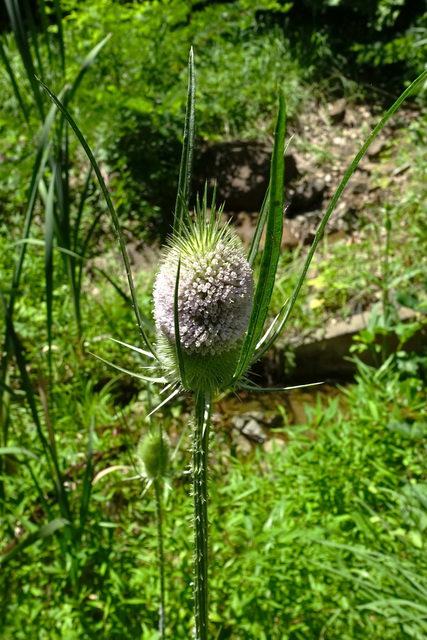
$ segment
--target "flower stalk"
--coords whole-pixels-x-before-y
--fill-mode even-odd
[[[160,640],[165,640],[165,588],[163,536],[163,523],[162,498],[164,477],[168,474],[170,466],[171,456],[169,439],[159,423],[159,430],[152,430],[142,437],[138,446],[137,455],[140,466],[141,477],[145,477],[149,483],[147,489],[152,483],[154,487],[156,519],[157,549],[157,560],[159,576],[159,628]]]
[[[160,640],[165,640],[165,588],[164,565],[163,534],[162,496],[162,487],[160,479],[155,479],[154,484],[156,516],[157,540],[157,547],[158,565],[160,589],[159,598],[160,596],[159,609],[159,626]]]
[[[207,640],[208,636],[208,524],[207,505],[208,499],[207,476],[209,441],[209,433],[211,410],[211,398],[209,393],[197,392],[195,400],[195,408],[193,446],[193,489],[194,511],[194,590],[195,612],[195,640]]]

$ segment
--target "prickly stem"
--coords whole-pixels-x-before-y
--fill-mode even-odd
[[[196,397],[193,450],[193,479],[195,546],[195,575],[194,586],[195,608],[195,640],[207,640],[208,636],[208,528],[207,505],[208,496],[207,483],[207,471],[211,406],[211,399],[210,394],[203,392],[197,392]]]
[[[160,640],[164,640],[165,636],[165,590],[164,567],[163,539],[162,522],[161,491],[161,481],[157,479],[154,481],[156,512],[157,538],[157,545],[158,561],[160,584],[159,624]]]

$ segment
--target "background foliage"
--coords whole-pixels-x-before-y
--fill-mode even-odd
[[[1,10],[0,134],[4,142],[0,154],[0,273],[2,353],[0,387],[1,637],[5,639],[158,638],[155,516],[152,492],[144,493],[139,480],[127,481],[119,468],[99,478],[97,473],[120,464],[134,474],[134,448],[147,424],[146,415],[160,398],[127,376],[115,376],[88,351],[136,372],[147,362],[106,337],[137,341],[113,232],[103,215],[105,208],[82,153],[57,115],[45,140],[41,132],[50,104],[34,83],[29,64],[56,93],[78,78],[87,55],[111,33],[81,77],[70,107],[99,159],[129,240],[159,241],[168,232],[175,194],[185,101],[188,48],[194,45],[197,63],[197,132],[201,140],[266,139],[272,134],[278,88],[284,88],[291,123],[315,103],[344,96],[349,102],[370,101],[379,107],[424,70],[427,29],[424,3],[408,0],[286,2],[239,0],[232,2],[115,2],[100,0],[27,3],[8,0]],[[214,430],[212,444],[211,496],[212,636],[219,640],[286,639],[424,638],[426,634],[425,534],[426,528],[426,353],[410,353],[406,339],[422,326],[426,308],[426,220],[424,87],[414,99],[421,113],[399,143],[399,162],[410,162],[416,169],[405,193],[359,220],[360,242],[323,247],[294,316],[293,331],[311,331],[332,316],[346,315],[356,302],[387,302],[355,343],[354,353],[373,352],[378,362],[375,370],[357,360],[357,377],[338,397],[308,410],[305,425],[286,425],[271,452],[256,446],[248,458],[239,454],[224,417]],[[175,440],[184,435],[164,497],[167,565],[167,622],[169,637],[188,638],[191,633],[191,513],[185,424],[189,409],[185,397],[156,415]],[[298,253],[283,256],[272,304],[276,313],[292,290],[299,267]],[[150,318],[152,271],[137,273],[138,300],[146,316]],[[412,326],[402,324],[392,309],[397,301],[416,311]],[[20,9],[24,41],[17,40],[10,21],[11,6]],[[385,348],[383,339],[394,332],[400,337],[397,351]],[[47,156],[40,179],[37,149]],[[37,175],[34,205],[28,198]],[[27,232],[23,220],[31,211]]]

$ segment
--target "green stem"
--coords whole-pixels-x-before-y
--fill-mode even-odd
[[[209,393],[197,392],[196,397],[193,453],[193,475],[195,546],[195,576],[194,585],[195,607],[195,640],[207,640],[208,636],[208,527],[207,504],[208,497],[207,482],[207,471],[209,440],[209,432],[211,408],[211,399]]]
[[[159,480],[155,480],[154,483],[155,494],[156,512],[157,540],[157,550],[160,585],[159,625],[160,640],[164,640],[165,636],[165,590],[164,567],[163,537],[162,524],[163,520],[162,518],[161,495],[161,484]]]

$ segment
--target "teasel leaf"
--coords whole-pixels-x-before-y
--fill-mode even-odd
[[[247,333],[243,344],[240,358],[231,383],[236,382],[246,370],[250,363],[261,334],[268,311],[274,284],[280,250],[283,226],[284,184],[284,153],[286,126],[286,112],[284,95],[281,91],[278,118],[276,128],[271,165],[265,245],[262,256],[258,281],[255,292],[251,316]]]
[[[174,235],[178,234],[182,224],[184,224],[185,216],[185,212],[188,212],[191,192],[191,183],[194,145],[195,119],[195,81],[194,58],[192,47],[190,50],[188,66],[189,72],[187,102],[184,129],[183,145],[178,184],[178,188],[175,209],[173,232]]]
[[[252,267],[259,249],[260,242],[267,218],[268,214],[269,206],[269,195],[270,191],[269,187],[268,187],[261,207],[256,226],[253,238],[252,239],[248,254],[248,261],[250,266]],[[288,149],[293,138],[293,135],[287,142],[284,149],[284,157]]]

